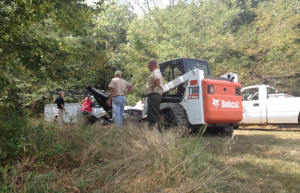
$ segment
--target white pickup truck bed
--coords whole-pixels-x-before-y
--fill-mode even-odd
[[[68,113],[67,116],[65,113],[64,118],[64,122],[78,122],[80,117],[81,117],[81,112],[82,106],[79,105],[79,103],[67,103],[66,105],[65,103],[65,108]],[[54,118],[57,113],[57,104],[46,104],[44,108],[44,120],[48,122],[53,122],[54,120]],[[97,116],[104,113],[105,111],[104,112],[103,108],[97,108],[93,107],[92,110],[92,114],[96,116]]]
[[[243,119],[242,124],[299,124],[300,120],[300,97],[293,97],[289,95],[283,94],[275,94],[276,92],[274,88],[267,85],[258,85],[256,86],[252,86],[246,87],[242,89],[243,103]]]

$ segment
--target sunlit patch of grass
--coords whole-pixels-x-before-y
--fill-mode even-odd
[[[235,136],[232,138],[226,140],[232,145],[227,145],[224,142],[224,138],[218,137],[208,137],[203,139],[209,142],[208,150],[219,155],[220,163],[231,169],[229,169],[231,185],[224,190],[231,192],[300,192],[300,186],[298,182],[300,181],[300,148],[300,132],[264,131],[258,131],[238,130],[234,132]],[[228,147],[221,149],[217,147],[223,144]]]

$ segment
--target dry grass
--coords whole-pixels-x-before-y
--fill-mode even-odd
[[[278,128],[268,126],[266,131],[246,130],[236,130],[233,137],[227,141],[220,137],[207,137],[203,139],[208,142],[207,151],[214,152],[218,155],[219,161],[218,165],[222,165],[229,169],[230,177],[229,179],[231,184],[230,186],[222,190],[222,192],[300,192],[300,132],[282,131],[268,131],[268,129]],[[290,129],[300,131],[297,127]],[[247,129],[251,129],[251,127],[247,127]],[[223,149],[219,147],[223,145]],[[264,128],[260,126],[259,128]]]
[[[212,155],[205,151],[205,145],[199,137],[183,137],[181,132],[174,130],[161,134],[155,131],[150,131],[143,126],[126,125],[122,130],[112,126],[104,127],[95,125],[91,126],[76,124],[70,124],[61,128],[57,126],[57,132],[63,140],[62,143],[66,149],[65,153],[42,163],[37,161],[32,157],[26,157],[20,162],[16,164],[9,170],[7,179],[11,187],[7,188],[7,192],[201,192],[217,192],[225,186],[227,186],[226,179],[224,175],[225,168],[221,167],[214,167],[217,159]]]
[[[300,148],[300,132],[255,131],[237,130],[232,138],[217,136],[193,137],[182,137],[182,133],[176,129],[170,130],[162,134],[155,131],[149,131],[142,125],[127,124],[122,130],[112,126],[89,126],[78,124],[70,124],[61,128],[57,127],[56,131],[63,140],[62,144],[65,148],[65,153],[49,160],[44,162],[38,162],[32,157],[26,157],[20,162],[15,164],[7,170],[7,187],[6,192],[143,192],[247,192],[300,192]]]

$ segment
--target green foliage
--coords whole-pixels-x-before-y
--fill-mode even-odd
[[[299,78],[300,67],[298,63],[300,46],[299,41],[300,34],[299,27],[299,2],[295,0],[289,1],[255,1],[234,0],[230,1],[192,1],[188,2],[180,1],[174,6],[161,9],[156,7],[149,9],[143,17],[134,19],[128,31],[128,44],[121,47],[121,53],[113,56],[122,58],[124,62],[128,64],[127,69],[131,73],[132,81],[136,84],[144,85],[147,72],[145,68],[149,59],[154,58],[161,62],[171,59],[181,57],[188,57],[204,59],[209,61],[212,71],[215,76],[221,75],[229,71],[235,72],[239,74],[239,79],[244,86],[255,84],[270,84],[281,91],[296,95],[300,95],[298,87],[300,83]],[[137,93],[142,93],[143,87],[137,87]]]
[[[62,140],[54,130],[53,126],[44,127],[42,124],[34,127],[27,124],[27,120],[23,117],[16,114],[13,114],[9,116],[2,116],[0,120],[0,165],[3,166],[10,163],[20,160],[24,156],[34,157],[38,161],[44,162],[51,161],[61,154],[65,152],[64,144]]]
[[[1,155],[0,159],[1,161],[1,165],[4,165],[5,163],[9,163],[16,159],[20,159],[22,155],[24,142],[23,144],[24,139],[23,132],[23,127],[26,122],[21,117],[12,115],[13,118],[10,118],[10,120],[3,119],[2,118],[0,123],[1,131],[0,137],[1,141],[0,151]]]
[[[300,96],[299,86],[300,82],[300,67],[298,62],[300,53],[299,2],[295,0],[261,1],[256,0],[202,1],[170,1],[171,5],[164,8],[155,7],[144,7],[144,15],[138,17],[133,13],[132,5],[126,2],[116,0],[101,1],[95,6],[89,6],[82,0],[72,0],[68,1],[50,0],[42,1],[16,0],[12,1],[4,0],[0,4],[0,20],[2,24],[0,31],[0,105],[13,111],[18,110],[28,113],[38,114],[42,112],[50,90],[84,89],[91,81],[99,89],[106,90],[115,70],[122,70],[125,79],[133,83],[135,88],[129,99],[132,104],[140,99],[142,95],[146,79],[149,74],[146,63],[151,59],[156,59],[160,62],[179,57],[187,57],[204,59],[209,61],[213,75],[218,76],[230,71],[238,73],[239,79],[244,86],[255,84],[270,84],[281,91]],[[155,1],[144,0],[145,5]]]
[[[52,175],[50,174],[42,175],[44,174],[37,174],[33,172],[27,175],[24,186],[25,186],[24,189],[25,192],[50,192],[49,185],[47,182],[47,180],[52,179]]]
[[[71,59],[76,53],[71,52],[66,43],[66,38],[81,35],[86,33],[85,27],[90,24],[90,18],[96,13],[101,10],[101,2],[95,6],[91,7],[84,3],[84,0],[58,1],[60,0],[50,1],[30,1],[16,0],[14,1],[1,1],[0,6],[1,11],[0,16],[2,25],[0,29],[0,55],[1,59],[0,64],[0,85],[2,91],[0,94],[0,105],[5,105],[15,110],[19,108],[28,109],[34,112],[41,112],[45,99],[44,95],[50,90],[58,88],[63,89],[63,85],[71,77],[79,82],[78,77],[73,76],[80,72],[77,62],[75,66]]]
[[[0,187],[0,192],[9,192],[10,188],[11,188],[11,184],[9,182],[9,176],[12,171],[14,171],[14,168],[9,166],[5,166],[5,167],[0,166],[0,182],[1,180]]]

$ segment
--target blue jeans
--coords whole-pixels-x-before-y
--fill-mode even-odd
[[[115,124],[119,125],[120,126],[124,125],[123,124],[123,114],[125,105],[126,97],[124,96],[115,96],[113,99],[112,103],[113,113],[112,117]]]

